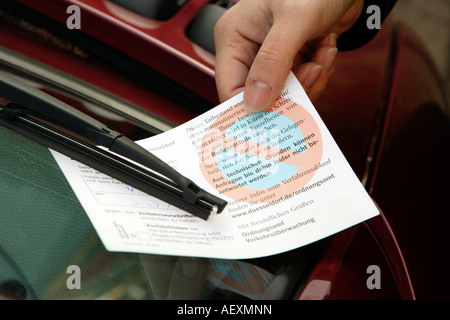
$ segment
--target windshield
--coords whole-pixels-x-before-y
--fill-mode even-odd
[[[48,149],[0,126],[0,182],[0,284],[0,298],[5,299],[283,299],[295,297],[319,256],[326,240],[285,253],[264,258],[247,260],[228,260],[110,252],[106,250],[80,204]],[[144,138],[169,129],[172,124],[123,100],[56,71],[28,60],[20,62],[30,64],[27,70],[18,71],[3,59],[0,68],[13,73],[30,84],[85,112],[135,140]],[[7,51],[2,51],[2,59],[9,55]],[[61,80],[51,82],[56,77]]]

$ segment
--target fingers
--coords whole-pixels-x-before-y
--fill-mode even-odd
[[[302,84],[312,100],[316,99],[325,88],[334,71],[337,52],[335,33],[326,37],[321,36],[330,32],[341,32],[349,27],[359,12],[356,3],[360,3],[364,0],[332,0],[320,2],[303,0],[241,0],[225,13],[217,24],[215,30],[216,52],[216,83],[220,101],[223,101],[244,90],[244,101],[248,110],[252,112],[263,111],[272,105],[278,97],[291,69]]]
[[[307,84],[306,91],[311,101],[316,100],[323,92],[326,88],[329,81],[334,73],[336,61],[337,54],[338,52],[337,48],[330,48],[327,53],[325,59],[323,63],[323,69],[316,81],[311,84]]]
[[[296,23],[285,23],[274,24],[270,30],[255,57],[248,74],[245,85],[244,100],[247,109],[251,112],[263,111],[271,106],[279,96],[288,75],[293,66],[293,64],[298,52],[306,39],[306,35],[298,27]]]
[[[218,93],[219,99],[222,102],[230,98],[240,92],[244,90],[245,83],[251,64],[251,62],[257,50],[256,45],[250,42],[243,42],[238,49],[231,45],[227,45],[224,43],[224,49],[216,49],[215,79]]]
[[[256,40],[257,36],[252,36],[244,32],[249,29],[256,30],[245,14],[246,10],[239,10],[240,2],[226,12],[217,23],[214,30],[214,34],[216,50],[215,77],[219,100],[222,102],[230,98],[236,94],[244,90],[246,79],[254,58],[259,48],[259,44]]]
[[[330,34],[315,45],[317,46],[311,58],[306,61],[304,56],[297,62],[297,66],[293,67],[293,72],[299,80],[309,97],[312,101],[316,100],[325,89],[330,79],[334,72],[337,55],[338,51],[336,47],[336,34]]]
[[[265,110],[273,104],[280,93],[298,52],[308,37],[308,33],[313,28],[307,27],[299,28],[298,19],[290,15],[294,10],[285,10],[275,13],[275,9],[267,9],[277,1],[249,0],[238,2],[221,17],[215,28],[216,54],[216,83],[220,101],[223,101],[244,89],[244,101],[248,110],[252,112]],[[298,9],[297,1],[291,1],[294,6]],[[286,8],[281,6],[278,2],[278,7]],[[305,22],[306,26],[311,25]]]

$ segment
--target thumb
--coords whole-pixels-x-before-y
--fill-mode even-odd
[[[289,31],[289,24],[284,23],[282,24],[274,24],[267,35],[254,59],[246,80],[244,92],[244,102],[248,111],[253,112],[263,111],[270,107],[279,96],[294,62],[295,57],[305,41],[301,34],[299,34],[298,24],[295,29],[295,33]]]

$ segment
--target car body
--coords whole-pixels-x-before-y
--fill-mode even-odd
[[[105,250],[82,208],[47,149],[1,128],[0,233],[0,295],[4,298],[27,299],[209,299],[242,299],[255,298],[280,299],[449,299],[450,239],[445,230],[450,223],[448,197],[450,131],[448,102],[439,74],[422,44],[406,26],[387,20],[375,38],[363,47],[339,54],[335,74],[324,93],[314,104],[355,172],[381,211],[379,216],[316,243],[276,256],[241,261],[112,253]],[[211,23],[198,15],[218,14],[206,5],[226,7],[223,3],[213,4],[206,0],[180,1],[175,11],[161,20],[145,17],[116,2],[105,0],[15,0],[0,3],[0,67],[136,139],[160,133],[193,118],[218,103],[214,79],[214,54],[198,41],[204,36],[192,31],[194,23],[211,27]],[[81,289],[69,288],[70,266],[79,266],[83,277]],[[81,29],[70,29],[66,24],[74,11],[67,10],[72,4],[81,9]],[[227,270],[220,284],[205,278],[203,271],[209,268]],[[149,275],[145,266],[156,266],[165,272]],[[374,276],[381,276],[381,287],[371,285]],[[271,281],[261,286],[261,278],[269,273]],[[245,283],[256,283],[250,292],[245,291]]]

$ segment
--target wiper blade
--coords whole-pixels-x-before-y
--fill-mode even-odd
[[[0,97],[13,102],[4,106],[0,104],[0,124],[12,130],[123,182],[201,218],[207,220],[211,213],[221,213],[227,205],[226,201],[202,189],[191,180],[181,174],[166,163],[130,139],[116,131],[112,130],[102,123],[57,99],[15,78],[6,72],[0,71]],[[107,148],[110,152],[98,147],[98,145]]]

